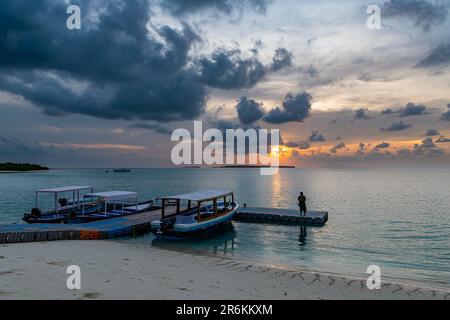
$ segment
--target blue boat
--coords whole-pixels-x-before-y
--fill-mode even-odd
[[[201,237],[214,234],[230,224],[239,206],[235,201],[233,191],[219,190],[208,190],[162,198],[161,220],[151,222],[152,233],[159,239],[172,240],[182,240],[195,237]]]

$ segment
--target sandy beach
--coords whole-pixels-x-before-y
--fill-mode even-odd
[[[242,261],[205,256],[199,256],[155,248],[150,246],[141,246],[109,241],[68,241],[4,245],[0,246],[0,299],[181,299],[185,300],[202,299],[312,299],[450,299],[450,291],[383,282],[381,290],[367,290],[366,280],[305,270],[290,270]],[[66,268],[71,265],[78,265],[81,269],[81,290],[67,290],[66,285]]]

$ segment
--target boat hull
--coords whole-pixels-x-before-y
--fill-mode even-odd
[[[199,223],[195,223],[182,225],[174,225],[173,229],[167,230],[161,230],[161,221],[156,221],[152,222],[152,232],[157,239],[177,241],[194,238],[201,238],[210,236],[215,234],[221,231],[225,228],[230,225],[239,206],[236,204],[233,210],[227,214],[210,220]]]
[[[39,217],[34,217],[30,214],[25,214],[22,220],[30,224],[53,224],[66,223],[69,219],[71,214],[75,213],[76,214],[80,214],[79,210],[75,210],[71,208],[72,209],[64,209],[57,213],[44,213]],[[86,207],[84,210],[86,214],[92,213],[96,212],[101,209],[101,205],[93,205],[95,206]]]

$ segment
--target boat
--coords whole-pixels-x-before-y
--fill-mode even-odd
[[[132,171],[129,169],[114,169],[113,172],[116,173],[128,173]]]
[[[71,215],[76,214],[82,207],[86,213],[95,212],[100,208],[101,203],[96,201],[87,200],[82,197],[82,192],[88,190],[93,193],[93,187],[89,186],[66,186],[54,188],[44,189],[35,191],[35,206],[29,214],[24,214],[23,219],[26,222],[31,224],[40,223],[65,223]],[[41,194],[50,194],[53,201],[53,209],[43,212],[39,207]],[[72,193],[72,199],[64,198],[59,198],[59,194],[66,194],[68,193]]]
[[[97,210],[97,212],[85,212],[84,206],[80,213],[71,217],[67,222],[70,224],[78,224],[91,222],[126,216],[144,212],[157,210],[162,207],[156,205],[153,200],[139,203],[138,200],[138,195],[136,192],[126,191],[109,191],[105,192],[89,193],[83,196],[87,199],[94,199],[91,201],[94,201],[102,203],[102,207]]]
[[[161,219],[151,223],[151,230],[157,239],[172,240],[182,240],[192,238],[209,236],[218,232],[230,224],[239,206],[235,201],[233,191],[221,190],[207,190],[162,198]]]

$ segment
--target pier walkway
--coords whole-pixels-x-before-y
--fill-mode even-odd
[[[20,224],[0,225],[0,244],[9,243],[36,242],[45,241],[68,240],[91,240],[106,239],[145,234],[151,231],[151,222],[160,219],[160,210],[156,210],[132,215],[83,224]],[[240,208],[235,216],[235,220],[245,222],[255,222],[298,225],[303,223],[313,226],[324,226],[328,219],[328,212],[308,212],[306,218],[301,218],[298,211],[294,210],[267,208]]]

